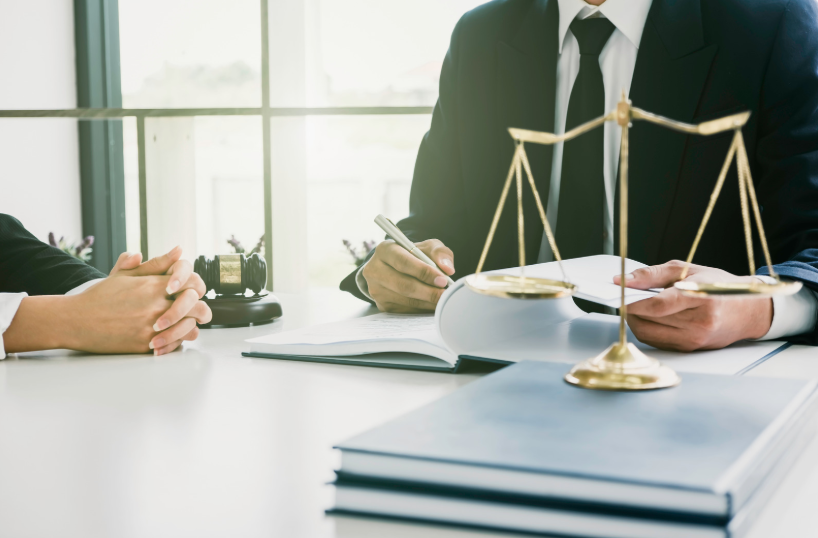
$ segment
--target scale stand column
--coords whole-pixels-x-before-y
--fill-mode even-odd
[[[618,104],[615,118],[622,130],[620,153],[620,218],[621,294],[619,340],[598,356],[578,364],[564,377],[567,382],[584,388],[602,390],[645,390],[665,388],[677,385],[681,381],[676,372],[640,351],[634,344],[627,341],[626,319],[627,309],[625,302],[625,260],[627,255],[628,207],[628,169],[629,131],[631,116],[631,107],[623,92],[622,100]]]

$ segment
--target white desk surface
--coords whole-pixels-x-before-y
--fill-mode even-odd
[[[507,536],[416,525],[324,516],[334,497],[328,483],[339,460],[333,444],[446,395],[478,377],[474,376],[247,358],[240,356],[246,338],[277,331],[375,313],[358,300],[334,290],[319,290],[300,295],[280,294],[285,316],[273,324],[251,328],[202,331],[200,339],[180,352],[162,356],[96,356],[65,352],[30,353],[0,361],[0,537],[154,537],[345,537],[428,537],[453,538]],[[815,536],[818,528],[818,441],[814,441],[785,481],[753,532],[753,538],[772,536]],[[748,375],[818,378],[818,349],[795,346],[767,361]]]

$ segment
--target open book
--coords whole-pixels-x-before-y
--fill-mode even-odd
[[[473,292],[462,279],[444,293],[434,314],[399,314],[381,313],[361,318],[284,332],[248,340],[250,349],[244,356],[452,372],[457,372],[474,363],[505,365],[524,360],[574,363],[595,356],[617,340],[619,323],[617,316],[583,313],[570,298],[546,300],[519,300],[491,297]],[[680,372],[688,371],[730,374],[739,373],[787,345],[780,342],[742,342],[721,350],[683,354],[658,350],[639,342],[629,333],[630,341]],[[611,279],[620,272],[620,259],[614,256],[602,255],[563,261],[567,276],[579,288],[576,297],[612,307],[619,306],[621,289]],[[526,276],[562,279],[558,265],[554,262],[525,267]],[[625,296],[628,304],[654,296],[658,291],[628,289]],[[645,265],[627,259],[625,268],[630,272]],[[519,273],[520,268],[496,271],[507,274]]]

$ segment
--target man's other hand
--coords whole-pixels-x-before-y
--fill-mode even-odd
[[[364,267],[362,273],[367,282],[369,293],[381,311],[405,313],[425,312],[434,310],[448,282],[446,275],[454,275],[453,252],[437,239],[431,239],[415,245],[438,265],[444,272],[425,264],[393,241],[384,241],[377,246],[374,254]]]
[[[173,303],[164,311],[159,313],[152,326],[154,333],[148,345],[156,355],[165,354],[179,347],[183,341],[192,341],[198,337],[199,330],[195,322],[208,323],[212,316],[210,309],[201,299],[206,292],[206,287],[200,276],[193,271],[193,267],[189,261],[181,259],[182,251],[181,247],[176,247],[166,254],[153,258],[143,264],[141,254],[122,253],[110,274],[111,277],[132,276],[151,276],[168,275],[164,296],[172,297]]]
[[[659,295],[627,306],[627,321],[634,334],[640,341],[661,349],[688,351],[722,348],[740,340],[761,338],[768,332],[772,322],[773,314],[772,300],[768,298],[711,298],[703,299],[684,296],[672,285],[680,279],[685,263],[680,261],[673,261],[660,265],[639,269],[626,276],[626,286],[637,289],[666,288]],[[750,281],[756,277],[733,275],[721,270],[692,264],[688,276],[685,280],[699,282],[743,282]],[[621,277],[615,276],[614,283],[619,285]]]

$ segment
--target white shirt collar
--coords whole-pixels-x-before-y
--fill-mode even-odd
[[[582,0],[557,0],[559,11],[559,52],[561,53],[566,34],[572,22],[578,15],[583,19],[598,13],[611,21],[619,31],[623,33],[634,46],[638,49],[652,0],[607,0],[600,6],[593,6]]]

